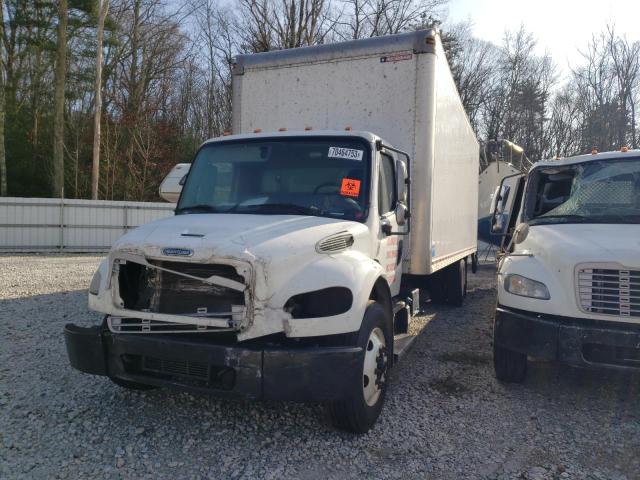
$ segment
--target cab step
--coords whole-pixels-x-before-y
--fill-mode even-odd
[[[394,363],[396,363],[406,356],[413,346],[416,339],[417,339],[417,335],[405,333],[394,335]]]

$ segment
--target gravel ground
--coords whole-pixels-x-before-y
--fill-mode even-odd
[[[505,386],[496,382],[492,372],[490,322],[495,300],[493,269],[486,267],[470,279],[470,293],[464,309],[426,306],[426,314],[420,319],[427,325],[411,353],[396,367],[385,408],[377,426],[365,436],[351,436],[326,426],[319,406],[284,403],[252,403],[221,400],[165,390],[142,393],[125,391],[103,378],[81,374],[68,366],[62,333],[63,325],[70,321],[87,325],[100,319],[86,308],[86,289],[99,258],[84,256],[0,256],[0,478],[265,478],[284,479],[357,478],[601,478],[640,478],[640,378],[627,374],[582,370],[540,362],[532,364],[526,384]]]

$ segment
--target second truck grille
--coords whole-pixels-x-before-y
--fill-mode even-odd
[[[587,313],[610,315],[624,317],[640,317],[640,270],[624,270],[608,268],[579,268],[577,272],[577,292],[580,308]]]

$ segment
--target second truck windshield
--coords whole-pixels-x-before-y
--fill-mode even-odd
[[[562,223],[638,223],[640,219],[640,159],[607,160],[557,167],[552,166],[535,170],[531,176],[528,194],[530,200],[526,203],[523,218],[531,225]]]

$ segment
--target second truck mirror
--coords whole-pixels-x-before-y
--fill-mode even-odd
[[[507,202],[509,197],[510,189],[509,185],[502,185],[497,188],[492,201],[491,233],[497,235],[502,235],[506,233]]]

